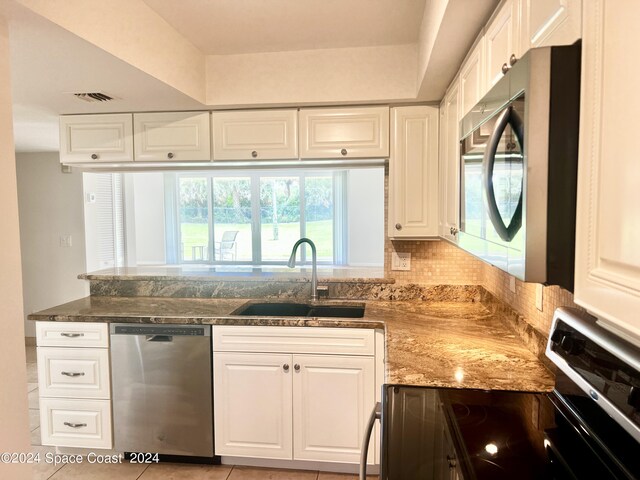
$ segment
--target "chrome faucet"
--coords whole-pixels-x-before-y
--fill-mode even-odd
[[[314,301],[318,300],[318,290],[317,267],[317,260],[316,249],[315,245],[313,241],[307,238],[301,238],[294,244],[291,255],[287,264],[289,268],[294,268],[296,263],[296,256],[297,250],[300,244],[305,243],[309,243],[312,253],[312,267],[311,290],[311,300]]]

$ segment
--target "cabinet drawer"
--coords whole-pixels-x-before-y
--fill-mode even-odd
[[[263,352],[284,353],[311,353],[334,354],[365,355],[373,356],[375,351],[374,335],[375,331],[370,329],[327,328],[317,327],[264,327],[242,326],[213,326],[213,351]]]
[[[110,398],[109,366],[108,350],[104,349],[44,347],[37,347],[38,365],[38,375],[40,396],[82,398],[97,398],[106,399]]]
[[[372,158],[389,157],[389,107],[361,107],[355,108],[302,109],[299,114],[300,128],[300,157],[304,159],[325,158]]]
[[[258,161],[268,159],[294,159],[298,158],[297,110],[262,110],[260,111],[223,112],[213,112],[212,117],[214,161],[225,160],[243,160]]]
[[[80,400],[40,398],[40,424],[42,445],[89,448],[112,448],[111,415],[111,406],[109,400]]]
[[[101,347],[108,347],[108,323],[53,322],[41,321],[36,323],[37,346]]]

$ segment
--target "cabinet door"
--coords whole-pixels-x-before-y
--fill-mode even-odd
[[[292,356],[287,354],[249,354],[225,353],[214,353],[214,412],[215,454],[249,457],[281,459],[292,459]]]
[[[337,158],[383,158],[389,156],[389,107],[363,107],[361,108],[343,108],[301,109],[299,114],[300,124],[300,157],[304,159]]]
[[[298,159],[298,135],[297,131],[298,121],[296,110],[262,110],[260,111],[243,111],[213,112],[212,117],[214,161],[223,160],[254,160],[277,159]]]
[[[122,162],[133,161],[133,131],[131,114],[106,114],[102,115],[72,115],[60,117],[60,160],[62,164],[81,163]]]
[[[374,357],[326,356],[294,355],[293,409],[294,421],[294,459],[355,463],[359,462],[363,438],[369,415],[375,404],[374,369]],[[373,452],[369,450],[370,463],[374,460]]]
[[[525,49],[538,47],[558,45],[569,45],[581,38],[582,0],[523,0],[523,30],[525,34],[521,37],[525,43]]]
[[[577,210],[575,289],[575,301],[606,323],[632,335],[640,342],[640,232],[640,217],[637,212],[640,201],[640,165],[637,158],[637,128],[628,113],[640,110],[640,97],[637,93],[637,87],[640,83],[640,64],[628,60],[640,54],[638,23],[640,16],[640,2],[632,0],[591,0],[583,4],[584,25],[582,51],[581,108]]]
[[[443,238],[455,242],[457,238],[459,215],[459,107],[459,85],[456,81],[447,93],[441,105],[440,142],[440,155],[439,159],[440,165],[440,234]]]
[[[388,236],[392,238],[411,238],[438,237],[438,108],[427,106],[412,106],[393,108],[392,128],[394,141],[389,163],[389,195]]]
[[[464,116],[475,106],[486,92],[486,87],[484,63],[485,51],[485,42],[483,36],[477,44],[461,68],[460,73],[460,96],[461,110],[460,115]]]
[[[134,114],[135,150],[135,161],[142,161],[171,162],[182,161],[209,161],[211,157],[210,126],[209,128],[210,116],[209,112],[171,112],[167,113],[154,113]]]
[[[514,0],[507,0],[500,9],[487,27],[485,35],[485,46],[486,50],[485,61],[487,89],[490,89],[503,75],[502,69],[504,64],[509,65],[509,60],[512,54],[516,56],[517,52],[515,29],[518,16],[518,2]]]

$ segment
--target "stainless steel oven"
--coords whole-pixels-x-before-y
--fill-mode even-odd
[[[554,284],[573,290],[573,264],[575,236],[575,215],[579,113],[580,67],[580,46],[536,48],[526,53],[461,121],[460,180],[460,230],[457,241],[460,247],[524,281]]]
[[[370,425],[381,417],[381,480],[563,480],[639,480],[640,474],[640,350],[599,325],[596,319],[576,310],[560,308],[555,313],[546,355],[558,368],[554,390],[546,394],[508,391],[418,387],[384,384],[381,404],[372,413]],[[366,452],[361,465],[361,480],[366,476]]]

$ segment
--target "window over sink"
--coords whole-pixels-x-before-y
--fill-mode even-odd
[[[84,173],[85,195],[90,198],[97,179],[108,176],[111,182],[124,186],[108,198],[100,198],[101,209],[85,208],[87,242],[119,246],[110,257],[102,247],[100,259],[91,259],[89,253],[96,249],[87,244],[88,270],[120,266],[187,264],[192,265],[286,265],[294,242],[302,237],[311,238],[317,246],[318,264],[364,267],[381,267],[384,259],[384,167],[360,167],[352,168],[237,170],[113,173]],[[303,264],[311,262],[311,250],[305,245],[298,250],[298,262]],[[95,224],[119,224],[120,228],[95,232]],[[114,237],[105,241],[106,232]]]

